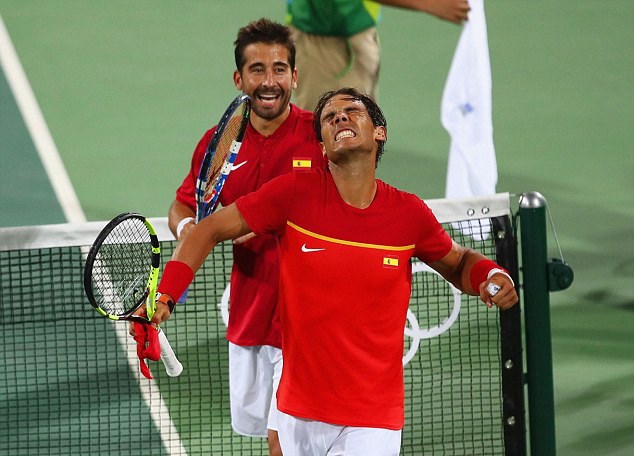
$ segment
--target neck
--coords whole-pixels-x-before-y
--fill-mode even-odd
[[[377,188],[375,170],[373,166],[371,167],[366,164],[355,164],[356,166],[349,165],[345,166],[338,165],[330,161],[329,164],[329,169],[341,198],[349,205],[361,209],[365,209],[371,204],[375,197]]]
[[[290,114],[290,104],[283,112],[283,113],[273,119],[266,119],[257,115],[253,110],[250,117],[250,123],[253,128],[259,133],[264,136],[268,136],[272,135],[283,122],[287,119]]]

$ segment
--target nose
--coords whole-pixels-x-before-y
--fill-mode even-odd
[[[274,86],[274,74],[272,70],[266,70],[265,73],[264,78],[262,82],[262,85],[266,87],[270,87]]]
[[[342,121],[347,121],[348,119],[346,112],[340,109],[338,109],[335,113],[334,118],[334,122],[337,123],[341,122]]]

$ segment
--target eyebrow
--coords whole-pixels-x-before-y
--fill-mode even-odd
[[[286,68],[290,68],[290,63],[282,60],[278,60],[278,61],[273,62],[272,67],[275,68],[282,67]],[[264,62],[260,61],[256,61],[245,67],[248,69],[250,69],[258,67],[263,67],[267,65]]]
[[[349,106],[344,107],[342,110],[347,113],[355,111],[368,111],[363,104],[360,106],[356,104],[355,105]],[[330,109],[326,106],[322,112],[321,122],[334,116],[335,110]],[[352,98],[345,99],[348,101],[360,101],[359,99],[350,97]]]

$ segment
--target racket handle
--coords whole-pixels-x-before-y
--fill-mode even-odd
[[[499,291],[501,287],[500,286],[493,283],[489,283],[486,289],[488,293],[492,296],[495,296]]]
[[[167,338],[162,330],[159,330],[159,339],[161,350],[161,360],[163,361],[168,376],[172,377],[176,377],[180,375],[183,370],[183,366],[177,358]]]

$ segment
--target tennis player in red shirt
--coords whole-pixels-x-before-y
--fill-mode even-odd
[[[199,223],[179,246],[164,271],[159,288],[162,304],[153,319],[158,323],[168,318],[171,297],[180,295],[214,246],[223,240],[236,238],[249,232],[275,234],[280,240],[280,312],[283,340],[284,366],[278,391],[279,437],[284,456],[318,456],[335,455],[381,456],[398,455],[404,421],[403,334],[411,288],[411,257],[421,259],[464,293],[477,296],[488,305],[506,309],[518,302],[513,282],[505,270],[478,252],[459,245],[449,237],[428,207],[417,196],[399,190],[377,179],[375,173],[387,136],[387,125],[381,110],[371,98],[349,87],[322,95],[315,112],[315,132],[328,159],[328,167],[301,174],[283,175]],[[500,287],[493,297],[486,289],[491,282]]]
[[[238,30],[235,48],[236,69],[233,76],[236,88],[252,98],[252,112],[241,150],[220,196],[221,206],[228,206],[240,197],[260,188],[263,184],[280,175],[324,167],[326,162],[313,129],[313,113],[290,104],[291,95],[297,84],[298,75],[295,66],[295,47],[287,27],[266,19],[259,19]],[[234,246],[230,293],[230,315],[228,327],[231,413],[233,430],[243,435],[258,437],[269,436],[270,455],[280,454],[277,442],[275,418],[275,394],[281,371],[281,335],[278,310],[279,259],[276,236],[262,233]],[[177,238],[181,240],[195,224],[195,185],[206,149],[216,127],[205,133],[194,151],[189,172],[178,189],[169,212],[169,227]]]

